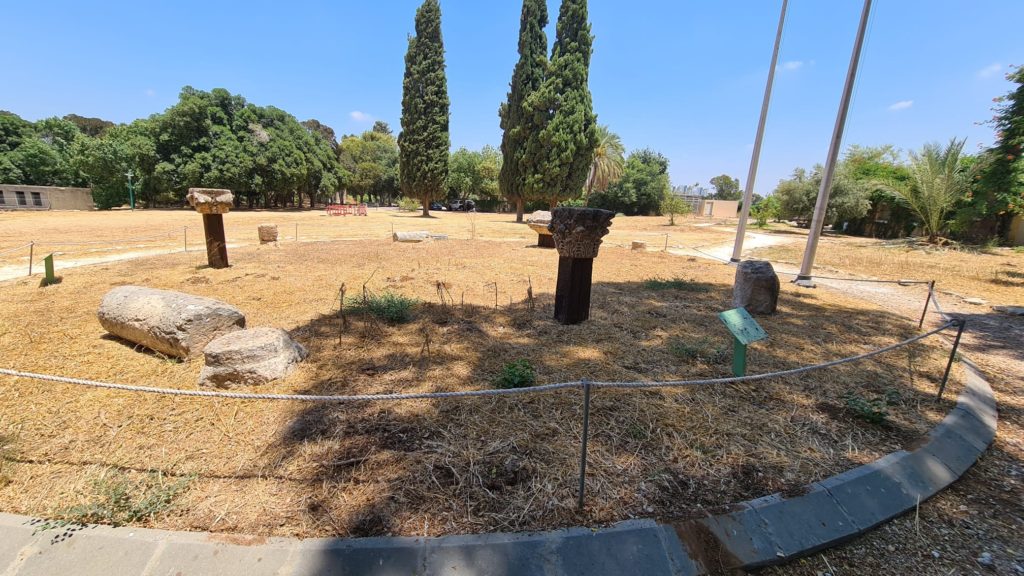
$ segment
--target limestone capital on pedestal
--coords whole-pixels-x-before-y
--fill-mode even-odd
[[[548,230],[552,233],[559,256],[563,258],[584,258],[591,259],[596,258],[603,238],[609,232],[608,228],[616,213],[606,210],[591,208],[575,208],[561,207],[553,210]]]
[[[186,198],[190,205],[194,207],[197,212],[201,214],[223,214],[228,212],[233,206],[234,197],[231,191],[226,189],[190,188]]]

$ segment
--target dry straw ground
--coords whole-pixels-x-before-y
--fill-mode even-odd
[[[709,507],[797,487],[911,444],[950,408],[930,401],[946,355],[935,341],[854,366],[770,383],[654,391],[601,390],[594,393],[587,506],[581,514],[574,509],[582,408],[578,390],[506,398],[325,405],[193,399],[120,393],[6,378],[0,384],[0,433],[4,438],[0,510],[49,516],[92,498],[96,478],[117,476],[140,481],[155,470],[164,478],[191,478],[169,512],[140,522],[162,528],[305,536],[428,535],[600,524],[637,516],[675,518],[701,513]],[[506,361],[530,358],[541,383],[588,378],[606,380],[664,379],[727,375],[729,341],[715,314],[729,306],[732,269],[709,261],[605,246],[596,262],[592,321],[577,327],[562,327],[551,320],[556,254],[529,246],[531,234],[499,217],[477,217],[474,235],[490,241],[456,239],[404,246],[387,241],[390,220],[467,238],[469,218],[450,214],[433,221],[379,214],[362,222],[344,221],[369,239],[236,247],[228,270],[205,269],[203,254],[177,253],[65,270],[63,283],[41,290],[36,277],[1,284],[0,347],[5,367],[164,387],[195,389],[200,361],[176,363],[106,336],[94,316],[100,299],[113,285],[134,284],[178,290],[225,300],[243,309],[251,326],[283,326],[312,353],[295,374],[260,391],[335,394],[488,388]],[[867,303],[825,291],[800,291],[784,283],[780,314],[762,320],[772,339],[753,348],[750,369],[760,373],[859,353],[915,334],[916,325]],[[378,327],[357,317],[343,333],[336,312],[339,287],[358,294],[363,284],[376,293],[391,291],[422,300],[410,324]],[[889,399],[889,419],[882,425],[861,421],[845,396],[852,392],[864,400]],[[613,224],[612,242],[659,234],[661,221],[623,219]],[[229,238],[249,237],[267,215],[238,213],[227,216]],[[682,242],[712,241],[717,233],[691,224],[674,232]],[[643,281],[656,277],[686,280],[673,288],[656,290]],[[443,282],[456,304],[441,305],[436,283]],[[104,215],[75,215],[85,231]],[[536,297],[532,309],[526,295],[531,284]],[[126,236],[143,231],[121,226]],[[958,376],[947,398],[958,393]]]

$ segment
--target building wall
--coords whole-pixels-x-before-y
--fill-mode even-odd
[[[95,210],[91,188],[37,186],[0,184],[0,193],[3,201],[0,205],[0,209],[18,210]]]
[[[1024,246],[1024,216],[1017,215],[1011,222],[1008,233],[1007,239],[1012,246]]]
[[[717,200],[705,199],[700,202],[699,209],[696,214],[703,217],[720,218],[736,218],[739,208],[739,201]]]

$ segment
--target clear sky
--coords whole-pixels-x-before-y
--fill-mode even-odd
[[[343,134],[363,131],[379,118],[398,128],[404,53],[418,0],[253,1],[232,3],[215,1],[107,2],[5,0],[0,58],[0,107],[32,120],[71,113],[125,122],[163,110],[175,102],[180,87],[225,88],[259,105],[275,105],[303,119],[316,118]],[[722,171],[745,180],[781,0],[591,0],[590,15],[595,40],[590,83],[599,120],[621,135],[627,149],[651,147],[670,158],[673,184],[703,183]],[[992,99],[1010,89],[1003,76],[1011,64],[1024,64],[1023,0],[875,0],[844,144],[893,144],[907,150],[928,141],[967,136],[969,150],[991,143],[992,129],[977,124],[991,118]],[[795,167],[824,162],[861,6],[861,0],[792,0],[756,189],[763,195]],[[453,146],[475,147],[501,142],[496,110],[505,97],[516,55],[520,0],[441,0],[447,57]],[[551,0],[550,43],[559,2]]]

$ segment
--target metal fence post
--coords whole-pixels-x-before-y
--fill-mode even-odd
[[[34,255],[34,241],[30,241],[30,250],[29,265],[28,276],[32,276],[32,271]]]
[[[184,236],[184,252],[188,253],[187,252],[187,226],[185,226],[184,228],[183,226]]]
[[[584,505],[585,487],[585,479],[587,459],[587,450],[589,431],[589,417],[590,407],[591,385],[589,380],[583,378],[582,382],[584,390],[583,423],[580,465],[578,495],[578,510],[582,511]]]
[[[933,297],[935,281],[931,280],[929,283],[928,293],[924,307],[919,322],[918,330],[919,330],[923,327],[923,323],[925,319],[931,300]]]
[[[966,323],[965,319],[958,319],[953,322],[959,327],[955,338],[953,344],[945,371],[944,375],[937,394],[936,402],[941,401],[943,393],[947,383],[953,362],[954,362]]]

